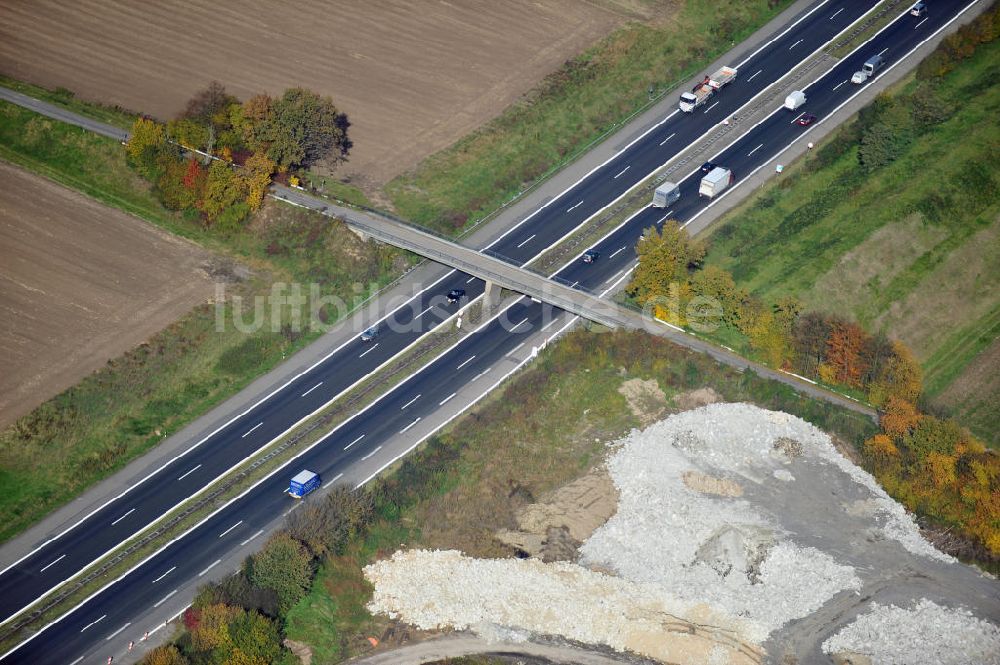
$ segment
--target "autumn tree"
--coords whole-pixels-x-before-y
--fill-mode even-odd
[[[262,205],[264,196],[271,181],[271,177],[277,165],[263,153],[254,153],[244,164],[241,172],[247,192],[246,202],[252,211],[258,210]]]
[[[139,117],[134,122],[126,146],[126,154],[130,162],[146,177],[150,179],[155,179],[156,169],[156,161],[167,145],[165,130],[164,126],[149,118]]]
[[[907,401],[891,395],[886,401],[880,419],[880,425],[886,434],[898,440],[908,435],[918,423],[921,417],[913,403]]]
[[[837,322],[833,327],[827,341],[825,362],[819,366],[818,373],[824,381],[843,384],[854,387],[860,387],[861,379],[865,369],[862,363],[861,352],[866,340],[867,333],[855,323],[847,322]]]
[[[337,487],[323,497],[322,501],[309,502],[289,515],[287,529],[290,535],[308,546],[315,555],[320,556],[331,552],[339,554],[351,538],[369,524],[374,515],[374,501],[368,492],[353,490],[343,487]]]
[[[666,221],[659,232],[653,226],[647,229],[637,244],[639,263],[627,288],[627,292],[635,298],[640,305],[644,306],[652,300],[657,299],[664,301],[671,295],[671,284],[675,287],[674,296],[676,297],[678,285],[688,289],[689,271],[701,264],[705,254],[705,247],[698,241],[694,240],[674,221]]]
[[[195,121],[206,127],[222,120],[230,105],[239,103],[238,99],[226,92],[225,86],[216,81],[212,81],[206,88],[195,93],[189,101],[181,117],[187,119]]]
[[[816,375],[820,364],[826,361],[827,343],[836,320],[817,312],[809,312],[796,318],[792,331],[792,343],[799,372],[805,375]]]
[[[251,558],[249,565],[249,579],[256,585],[263,588],[271,589],[277,594],[281,611],[287,611],[310,589],[313,573],[311,555],[302,544],[284,532],[280,532],[269,540],[262,550]]]
[[[281,635],[275,622],[255,612],[249,611],[241,611],[229,622],[228,629],[232,645],[231,651],[226,654],[225,662],[232,665],[269,665],[277,659],[281,651]]]
[[[140,662],[143,665],[189,665],[189,660],[181,654],[177,647],[172,644],[168,644],[159,646],[148,652]]]
[[[907,346],[898,341],[892,341],[889,345],[888,357],[881,363],[876,374],[869,385],[868,393],[870,402],[876,406],[881,406],[891,398],[896,398],[911,403],[916,403],[922,391],[922,383],[923,371]]]
[[[201,208],[210,222],[214,222],[223,212],[246,199],[247,193],[246,181],[227,164],[220,161],[214,161],[209,168],[205,184]]]

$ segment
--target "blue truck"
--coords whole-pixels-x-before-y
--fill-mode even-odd
[[[321,483],[321,478],[319,474],[304,469],[291,479],[287,493],[294,498],[301,498],[318,488]]]

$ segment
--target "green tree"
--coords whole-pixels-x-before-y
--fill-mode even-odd
[[[736,285],[731,273],[715,265],[708,265],[695,273],[691,281],[693,294],[717,301],[722,309],[722,322],[731,327],[735,327],[739,319],[741,304],[747,296],[747,292]]]
[[[312,558],[304,545],[283,531],[271,538],[261,551],[252,557],[249,566],[249,579],[256,585],[263,588],[271,589],[277,594],[281,611],[286,612],[310,589],[313,573]]]
[[[347,159],[352,143],[347,134],[350,123],[346,115],[338,110],[331,98],[322,96],[302,88],[293,88],[285,91],[281,98],[272,101],[269,112],[261,125],[256,128],[259,145],[247,144],[256,151],[266,147],[268,157],[282,168],[307,167],[320,160],[338,162]]]
[[[226,662],[235,665],[269,665],[277,658],[281,651],[281,637],[276,623],[255,612],[241,611],[229,624],[228,628],[232,643],[232,651],[227,655]]]
[[[167,644],[155,648],[144,656],[141,662],[140,660],[141,665],[188,665],[188,659],[180,653],[176,646],[172,644]]]

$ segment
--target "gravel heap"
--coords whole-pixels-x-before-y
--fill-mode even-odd
[[[1000,628],[977,618],[965,610],[942,607],[924,598],[912,609],[903,609],[893,605],[886,606],[873,603],[871,611],[858,616],[856,620],[822,644],[823,651],[829,654],[848,651],[869,655],[876,665],[909,665],[915,663],[934,663],[942,665],[979,665],[1000,664]]]
[[[413,550],[396,552],[391,559],[379,561],[366,567],[363,571],[376,590],[367,608],[374,613],[383,613],[424,629],[471,629],[487,639],[520,642],[529,633],[559,635],[586,643],[598,643],[677,663],[706,663],[714,652],[715,662],[752,665],[754,652],[741,643],[744,620],[725,616],[702,604],[676,601],[657,590],[565,562],[544,563],[537,559],[474,559],[456,551]]]
[[[706,601],[713,607],[749,619],[747,638],[758,643],[787,621],[808,615],[841,590],[860,590],[861,582],[851,567],[840,564],[824,552],[783,539],[781,530],[744,499],[715,497],[694,491],[684,484],[683,475],[699,471],[738,475],[757,473],[758,467],[770,476],[776,441],[786,439],[801,443],[805,456],[826,445],[833,449],[828,436],[800,419],[743,404],[717,404],[678,414],[626,438],[607,463],[620,494],[619,511],[581,547],[582,564],[611,569],[624,578],[687,602]]]

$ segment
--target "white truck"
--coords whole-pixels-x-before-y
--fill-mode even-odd
[[[709,76],[705,76],[702,82],[695,86],[692,91],[683,93],[680,98],[679,107],[683,112],[690,113],[696,108],[706,102],[719,90],[736,79],[738,69],[724,66]]]
[[[724,167],[716,167],[702,178],[699,189],[699,197],[713,198],[724,191],[733,183],[734,177],[731,170]]]
[[[660,208],[665,208],[675,202],[680,198],[680,191],[677,184],[670,182],[664,182],[655,189],[652,204],[653,207]]]

